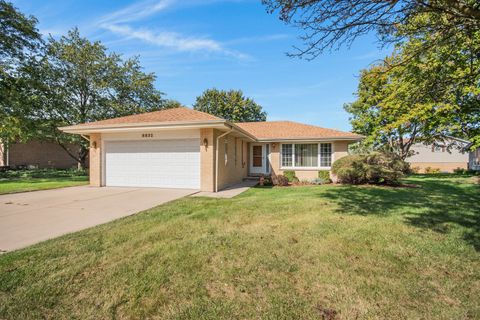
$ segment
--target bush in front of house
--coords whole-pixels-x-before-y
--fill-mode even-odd
[[[319,171],[318,172],[318,179],[320,179],[324,181],[324,182],[320,184],[330,183],[331,181],[330,176],[330,172],[327,170],[321,170]],[[314,180],[316,180],[315,178]]]
[[[364,155],[350,155],[335,161],[332,167],[332,173],[336,175],[339,183],[356,184],[398,184],[400,179],[409,169],[409,164],[395,156],[396,155],[385,153],[376,152]]]
[[[294,183],[299,182],[299,180],[296,176],[295,171],[291,170],[287,170],[283,171],[283,176],[285,176],[288,180],[290,183]]]
[[[289,184],[289,180],[286,176],[282,175],[277,175],[275,179],[274,180],[274,184],[278,186],[288,186]]]
[[[428,174],[433,174],[440,173],[440,169],[438,168],[426,167],[424,170],[425,173]]]
[[[24,169],[20,170],[16,169],[14,170],[7,170],[0,173],[0,178],[7,179],[19,179],[42,178],[60,178],[67,177],[88,176],[88,170],[86,169],[79,170],[75,169]]]

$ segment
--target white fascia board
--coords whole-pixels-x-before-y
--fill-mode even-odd
[[[329,141],[352,141],[354,142],[359,141],[363,139],[363,137],[358,138],[348,137],[333,137],[315,138],[311,138],[305,137],[307,138],[295,138],[263,139],[257,139],[257,141],[262,142],[308,142]]]
[[[58,129],[66,133],[79,134],[87,134],[109,132],[134,132],[150,130],[194,129],[207,128],[215,128],[222,129],[226,128],[225,121],[196,122],[184,122],[156,123],[126,124],[112,125],[90,126],[77,126],[61,127]]]

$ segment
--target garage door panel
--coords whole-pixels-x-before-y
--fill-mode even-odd
[[[127,141],[110,141],[106,142],[105,165],[105,170],[106,186],[113,186],[156,187],[173,188],[186,188],[199,189],[200,185],[200,157],[199,150],[200,148],[199,139],[182,139],[180,140]]]

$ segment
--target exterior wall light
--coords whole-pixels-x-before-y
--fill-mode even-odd
[[[206,149],[208,146],[208,139],[206,138],[203,139],[203,144]]]

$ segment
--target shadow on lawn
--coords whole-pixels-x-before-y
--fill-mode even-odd
[[[352,214],[385,216],[395,214],[403,215],[406,223],[422,228],[427,228],[442,233],[448,233],[451,229],[453,224],[463,228],[463,239],[472,245],[480,252],[480,186],[472,184],[460,184],[448,179],[427,179],[412,182],[418,184],[420,188],[367,187],[361,186],[344,186],[327,190],[322,194],[337,203],[339,212]]]

